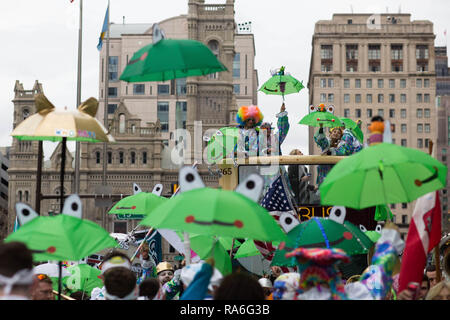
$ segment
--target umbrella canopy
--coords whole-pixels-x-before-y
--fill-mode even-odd
[[[286,266],[292,267],[297,265],[296,261],[285,257],[287,253],[298,247],[305,248],[338,248],[344,250],[348,255],[365,254],[373,245],[372,241],[358,228],[351,223],[347,221],[340,223],[332,219],[326,218],[313,218],[298,225],[288,233],[288,239],[285,244],[281,244],[276,252],[271,265]]]
[[[338,117],[333,114],[334,110],[334,106],[330,106],[326,107],[322,104],[317,107],[313,106],[310,106],[310,113],[302,118],[299,123],[300,124],[316,127],[342,127],[344,126]]]
[[[45,140],[54,142],[59,141],[63,141],[63,138],[70,140],[92,142],[114,142],[114,138],[108,134],[105,128],[95,117],[98,107],[98,101],[94,98],[90,98],[80,105],[77,110],[57,110],[42,93],[35,96],[35,101],[37,112],[20,123],[13,131],[10,135],[20,140]]]
[[[251,239],[247,239],[243,244],[242,243],[234,256],[236,258],[248,257],[253,256],[259,255],[261,254],[260,252],[255,245],[254,241]]]
[[[219,161],[232,155],[234,151],[238,141],[239,135],[239,129],[236,127],[225,127],[218,130],[213,134],[211,138],[205,137],[204,139],[208,141],[207,150],[207,159],[208,163],[213,164]]]
[[[273,74],[271,78],[262,85],[259,90],[267,94],[272,95],[281,95],[283,96],[288,94],[297,93],[304,88],[303,84],[298,80],[289,74],[284,72],[285,68],[281,67],[279,71],[275,74]]]
[[[228,70],[216,57],[207,46],[200,42],[195,40],[179,39],[163,39],[155,43],[146,45],[135,53],[128,63],[120,77],[120,80],[128,82],[163,81],[178,78],[183,78],[193,76],[203,76],[209,74]]]
[[[359,141],[359,142],[364,143],[364,135],[360,127],[357,122],[353,121],[354,120],[347,118],[341,117],[339,118],[344,125],[346,129],[349,129],[353,134]]]
[[[209,188],[205,187],[196,169],[185,167],[180,170],[180,187],[181,193],[155,209],[152,213],[142,220],[140,224],[160,228],[164,228],[191,233],[214,236],[226,236],[234,238],[250,238],[264,241],[283,240],[285,235],[270,213],[256,202],[263,188],[263,178],[255,174],[251,175],[245,180],[239,184],[235,191]]]
[[[447,167],[434,158],[422,151],[387,143],[382,143],[365,148],[341,161],[332,168],[320,186],[321,205],[338,205],[358,209],[384,204],[401,203],[408,203],[427,193],[444,188],[446,185]]]
[[[160,205],[169,200],[164,197],[158,196],[152,193],[140,192],[140,193],[126,197],[121,200],[114,205],[111,210],[108,211],[109,214],[118,214],[145,215],[149,213]]]
[[[79,291],[83,291],[90,294],[94,288],[98,287],[100,288],[104,286],[103,281],[99,277],[101,274],[101,270],[94,268],[87,264],[77,264],[79,265],[74,265],[67,268],[67,272],[69,272],[71,276],[64,279],[64,283],[67,288],[72,292]]]
[[[112,248],[117,246],[117,242],[108,234],[108,232],[93,222],[81,219],[81,201],[78,196],[73,195],[66,199],[63,211],[65,213],[55,216],[38,216],[29,205],[21,203],[16,204],[16,212],[22,228],[6,237],[5,242],[17,241],[25,243],[33,252],[33,261],[46,261],[48,260],[61,261],[67,260],[74,261],[80,260],[89,255],[107,248]]]
[[[44,274],[51,278],[57,278],[59,275],[59,265],[55,263],[44,263],[34,267],[33,273],[38,274]],[[71,273],[66,269],[68,268],[63,268],[62,271],[62,275],[63,277],[67,277],[71,275]]]

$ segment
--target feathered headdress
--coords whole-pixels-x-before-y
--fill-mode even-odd
[[[249,105],[251,106],[244,106],[240,107],[237,113],[236,118],[237,123],[241,126],[244,126],[246,121],[251,118],[253,118],[255,122],[255,126],[259,126],[262,122],[264,117],[260,110],[257,106],[253,105]]]

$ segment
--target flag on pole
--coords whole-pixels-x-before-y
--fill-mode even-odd
[[[421,283],[428,253],[430,253],[435,246],[439,244],[441,236],[441,206],[438,191],[426,194],[418,199],[413,213],[411,223],[409,227],[406,243],[402,259],[399,283],[399,293],[407,288],[408,283],[413,282]]]
[[[261,201],[260,205],[264,208],[268,210],[272,217],[278,222],[281,214],[284,212],[292,212],[293,219],[298,219],[294,209],[287,192],[286,188],[286,184],[284,183],[282,174],[280,174],[277,179],[273,181],[266,193]],[[274,256],[277,247],[270,242],[259,241],[255,240],[254,242],[256,247],[260,252],[265,259],[271,262]],[[283,272],[291,272],[295,271],[295,268],[285,267],[281,267]]]
[[[105,16],[104,21],[100,35],[99,40],[99,44],[98,42],[97,48],[100,52],[101,51],[103,44],[103,40],[108,29],[109,11],[109,5],[108,5]]]

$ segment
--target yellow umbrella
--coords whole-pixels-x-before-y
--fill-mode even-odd
[[[91,142],[115,142],[114,138],[110,135],[102,124],[95,118],[98,108],[98,103],[97,99],[91,97],[80,105],[76,110],[57,110],[51,102],[46,98],[44,94],[37,94],[35,97],[35,103],[37,112],[20,123],[13,131],[10,135],[20,140],[33,140],[62,141],[61,160],[61,174],[60,172],[61,188],[60,195],[61,199],[60,204],[62,210],[63,204],[63,189],[65,164],[66,146],[67,140]]]

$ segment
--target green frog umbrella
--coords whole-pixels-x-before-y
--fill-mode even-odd
[[[336,127],[342,127],[344,126],[338,117],[334,115],[334,106],[330,105],[326,108],[324,104],[320,104],[318,107],[311,105],[309,109],[309,114],[305,116],[300,120],[299,124],[302,124],[315,127],[327,127],[331,128]]]
[[[187,39],[166,39],[156,23],[153,28],[154,39],[152,44],[147,45],[140,49],[132,56],[120,77],[120,80],[130,82],[165,81],[177,78],[183,78],[193,76],[203,76],[209,74],[228,70],[225,66],[219,61],[209,48],[200,41]],[[159,32],[162,37],[155,37],[155,32]]]
[[[359,141],[359,142],[363,144],[364,142],[364,135],[361,129],[360,124],[361,122],[358,123],[348,118],[341,117],[339,118],[344,125],[346,129],[349,129],[353,134]]]
[[[267,81],[263,84],[259,90],[267,94],[272,95],[282,95],[284,102],[284,96],[288,94],[297,93],[304,88],[303,84],[298,80],[288,73],[285,72],[285,67],[283,66],[278,70],[272,73],[272,77]]]
[[[221,161],[222,159],[234,156],[234,151],[238,141],[239,135],[239,129],[236,127],[223,127],[215,132],[211,137],[205,136],[204,140],[208,142],[206,150],[207,154],[207,159],[208,163],[213,164]]]
[[[250,238],[264,241],[283,240],[286,236],[268,211],[260,206],[257,202],[263,187],[263,179],[258,174],[251,175],[245,180],[239,184],[235,191],[209,188],[205,187],[199,175],[195,169],[189,167],[185,167],[180,170],[179,177],[181,193],[155,209],[152,213],[142,220],[140,224],[160,228],[166,228],[186,232],[214,236],[226,236],[234,238]]]
[[[253,239],[247,239],[243,244],[242,243],[234,256],[235,258],[239,258],[253,256],[259,255],[261,254],[260,252],[255,245],[255,244]]]
[[[423,195],[446,187],[447,167],[440,162],[423,151],[387,143],[381,143],[366,148],[338,162],[330,171],[320,186],[321,205],[336,205],[359,209],[385,204],[406,203],[411,202]]]
[[[77,265],[72,265],[66,269],[71,275],[65,278],[64,284],[70,292],[83,291],[89,295],[95,287],[103,287],[103,282],[100,278],[101,272],[99,269],[94,268],[87,264],[79,264]]]
[[[307,248],[338,248],[344,250],[348,255],[365,254],[373,245],[372,241],[357,227],[348,221],[345,221],[346,210],[345,207],[336,207],[332,208],[329,218],[313,218],[307,221],[301,223],[292,228],[288,233],[288,239],[285,243],[281,243],[276,252],[272,261],[272,265],[285,266],[292,267],[296,266],[296,262],[285,257],[286,253],[298,247]]]
[[[108,213],[111,214],[117,214],[121,215],[125,214],[130,215],[146,215],[169,199],[160,196],[162,192],[163,188],[162,184],[156,184],[152,192],[153,193],[142,192],[141,188],[135,183],[133,185],[133,190],[134,194],[130,196],[124,198],[117,202],[111,209]]]
[[[45,261],[49,260],[62,261],[77,261],[89,255],[107,248],[112,248],[117,246],[117,242],[102,228],[92,221],[81,219],[82,214],[81,199],[76,195],[72,195],[66,199],[63,210],[63,213],[56,216],[40,216],[30,207],[23,203],[16,203],[16,213],[21,226],[19,230],[9,235],[4,242],[18,241],[24,243],[34,252],[33,257],[34,261]]]

